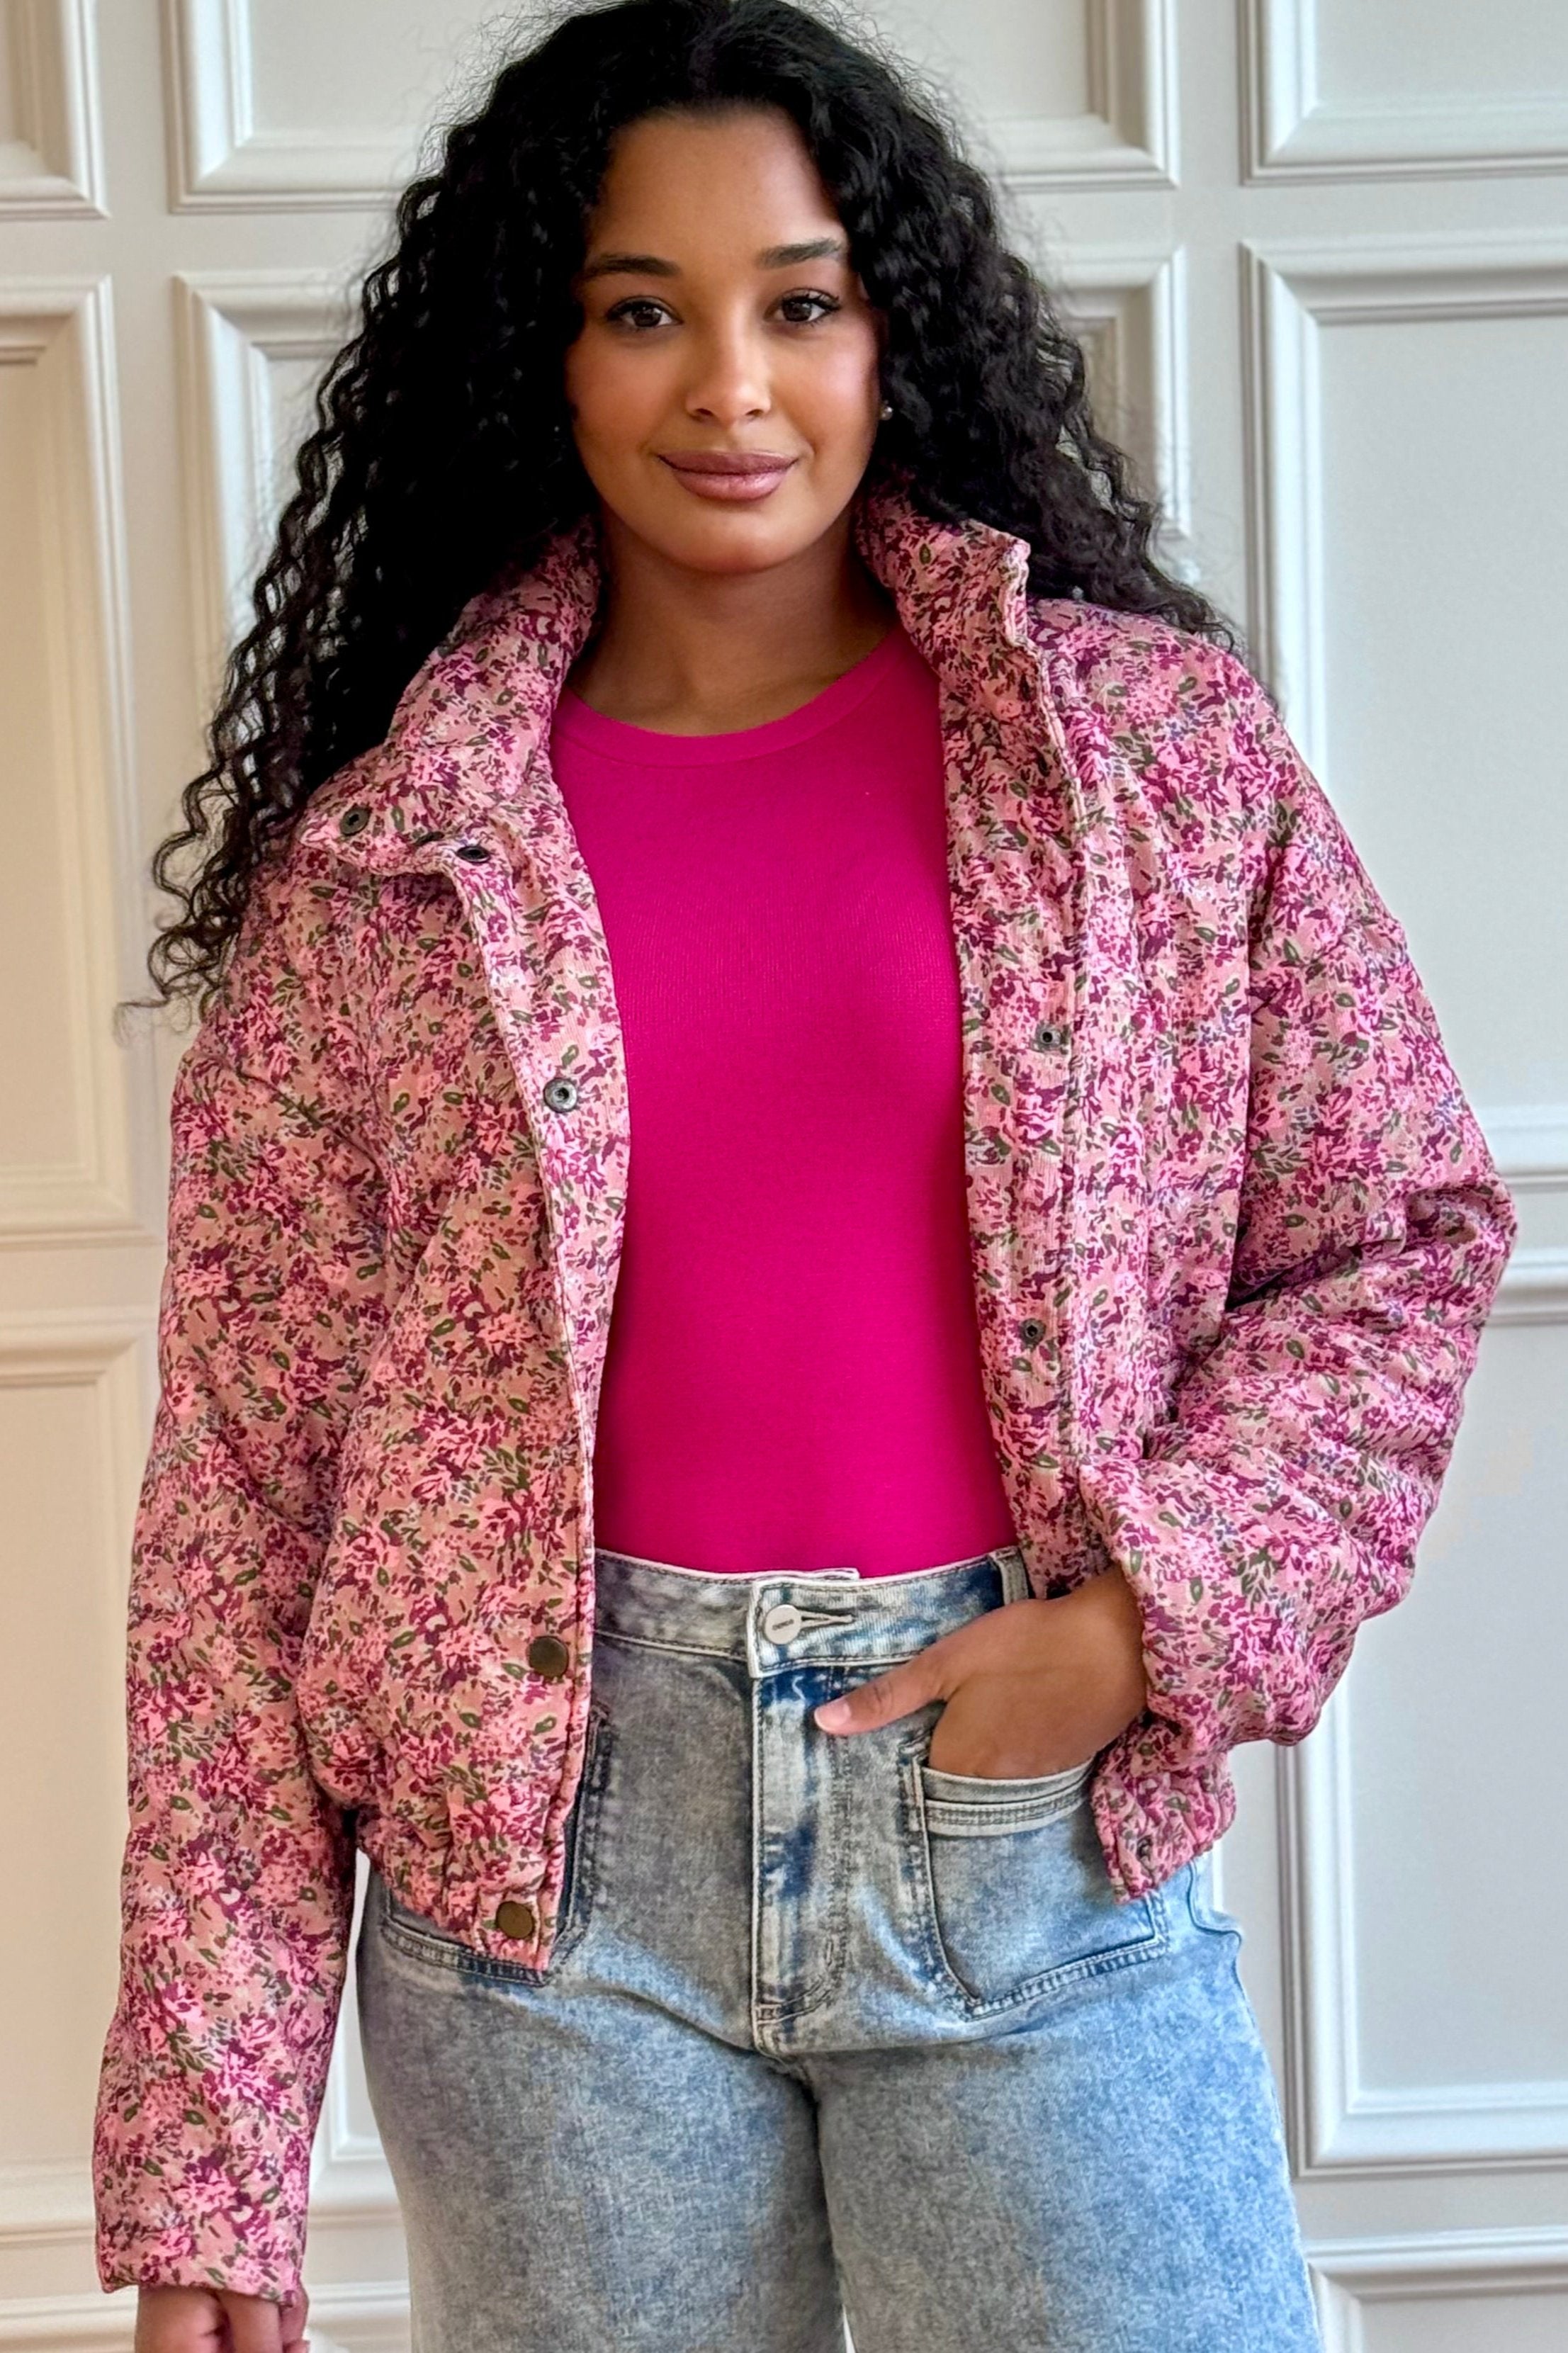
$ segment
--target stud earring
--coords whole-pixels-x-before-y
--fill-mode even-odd
[[[885,421],[892,417],[894,411],[892,404],[885,399],[880,406],[879,413],[880,418]]]

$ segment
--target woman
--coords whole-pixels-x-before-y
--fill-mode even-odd
[[[209,853],[153,967],[206,987],[177,1084],[159,1416],[137,1523],[131,1626],[132,1810],[121,1996],[106,2053],[96,2147],[103,2282],[140,2284],[142,2353],[298,2346],[308,2160],[346,1959],[356,1843],[374,1866],[356,1964],[369,2085],[409,2232],[415,2342],[427,2353],[532,2348],[827,2353],[847,2314],[858,2352],[1294,2353],[1317,2343],[1269,2070],[1200,1860],[1233,1816],[1228,1748],[1310,1730],[1364,1619],[1399,1599],[1445,1466],[1513,1219],[1392,918],[1216,614],[1149,557],[1152,514],[1089,419],[1080,354],[999,237],[986,186],[886,66],[781,0],[637,0],[569,19],[511,66],[401,207],[396,258],[369,278],[363,333],[338,359],[187,815]]]

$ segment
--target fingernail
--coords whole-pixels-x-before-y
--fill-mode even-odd
[[[814,1712],[815,1719],[819,1725],[831,1731],[845,1728],[851,1721],[851,1710],[847,1700],[840,1698],[819,1705]]]

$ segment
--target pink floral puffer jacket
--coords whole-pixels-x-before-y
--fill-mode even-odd
[[[588,525],[474,598],[405,691],[385,739],[327,781],[258,884],[225,987],[179,1064],[156,1422],[135,1526],[129,1638],[130,1798],[121,1989],[104,2060],[94,2153],[102,2283],[210,2283],[280,2298],[299,2282],[311,2147],[345,1968],[357,1842],[406,1901],[486,1955],[548,1961],[589,1703],[593,1618],[592,1442],[634,1146],[611,971],[595,899],[546,756],[552,704],[594,615],[601,575]],[[1110,1880],[1122,1897],[1144,1892],[1219,1836],[1234,1813],[1229,1747],[1307,1735],[1346,1663],[1358,1622],[1399,1600],[1450,1452],[1479,1338],[1511,1244],[1515,1219],[1392,917],[1263,691],[1236,658],[1162,621],[1027,594],[1025,545],[991,527],[935,525],[889,488],[858,502],[859,544],[942,686],[952,916],[962,994],[966,1178],[985,1401],[1033,1588],[1055,1596],[1114,1564],[1142,1604],[1150,1705],[1100,1757],[1092,1802]]]

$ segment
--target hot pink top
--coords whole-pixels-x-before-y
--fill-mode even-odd
[[[626,1230],[596,1426],[595,1539],[604,1548],[700,1569],[753,1574],[853,1565],[870,1576],[952,1563],[1015,1541],[983,1395],[964,1196],[958,976],[951,923],[937,681],[898,626],[869,654],[802,708],[769,723],[717,735],[675,736],[605,718],[568,691],[556,707],[552,760],[601,911],[625,1040],[631,1132]]]

